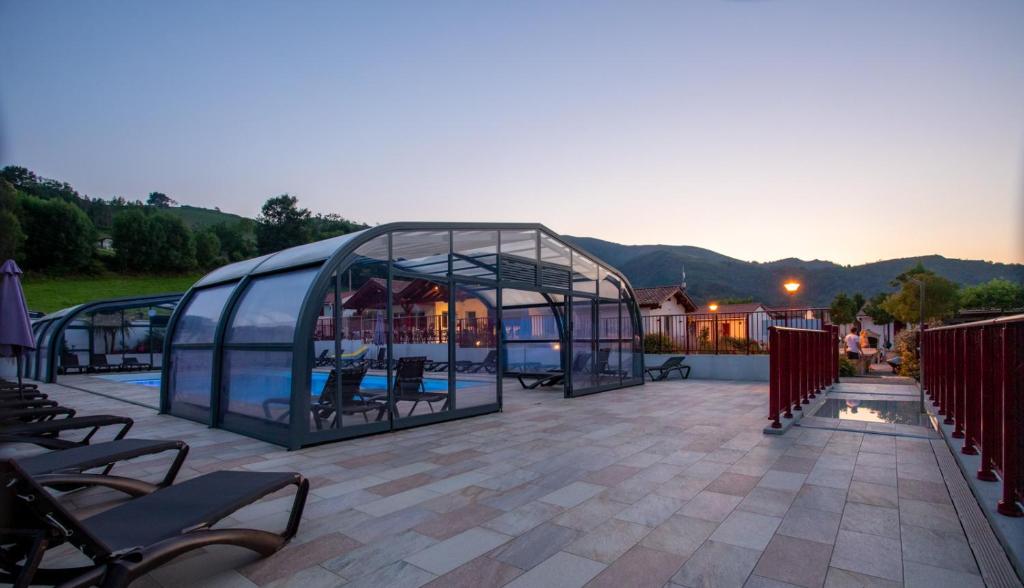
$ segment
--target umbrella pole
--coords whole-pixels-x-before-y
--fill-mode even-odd
[[[18,351],[16,358],[16,367],[18,383],[19,398],[24,399],[24,391],[22,377],[22,350],[19,346]]]

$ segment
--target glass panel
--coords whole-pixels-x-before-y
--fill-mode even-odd
[[[291,396],[292,353],[279,351],[227,350],[224,354],[222,394],[222,407],[226,414],[240,415],[287,425],[289,412],[289,400]]]
[[[599,385],[617,384],[621,377],[619,350],[620,350],[619,340],[620,336],[619,321],[619,301],[600,300],[598,308],[598,339],[599,337],[595,374]]]
[[[266,273],[325,260],[347,244],[360,237],[363,230],[298,246],[289,248],[278,252],[256,269],[256,273]]]
[[[494,304],[495,292],[492,288],[464,285],[456,285],[455,292],[456,333],[455,341],[456,393],[456,407],[460,408],[497,403],[498,346],[497,341],[497,312]]]
[[[254,279],[249,285],[240,302],[227,337],[228,343],[251,343],[255,342],[270,343],[292,343],[298,313],[310,283],[317,273],[316,267],[292,272]]]
[[[210,391],[213,351],[205,349],[174,349],[171,354],[171,364],[169,368],[168,392],[171,411],[175,414],[197,418],[209,419],[208,409],[210,402]]]
[[[65,328],[62,347],[58,357],[60,368],[59,373],[74,373],[83,371],[89,364],[89,347],[90,332],[87,320],[76,320]]]
[[[229,280],[236,280],[246,275],[258,266],[263,262],[270,258],[273,254],[266,255],[241,261],[223,266],[214,270],[207,274],[196,283],[194,287],[200,287]]]
[[[571,252],[570,248],[544,233],[541,233],[540,249],[541,261],[548,263],[569,267],[571,262]]]
[[[453,261],[453,273],[457,275],[478,277],[488,279],[495,279],[497,269],[498,231],[453,231],[454,246]]]
[[[449,238],[449,231],[399,231],[392,234],[392,253],[396,269],[411,272],[436,276],[447,276],[448,270]]]
[[[41,380],[47,378],[48,356],[48,351],[55,321],[49,321],[39,337],[39,358],[37,379]]]
[[[207,289],[197,290],[192,297],[177,323],[173,339],[173,343],[213,343],[217,326],[225,304],[237,284],[228,284]]]
[[[545,296],[537,292],[508,289],[502,289],[502,334],[504,345],[504,374],[507,378],[526,375],[523,380],[527,385],[540,382],[544,385],[561,385],[562,381],[556,377],[564,372],[562,332],[559,325],[564,316],[565,297],[558,295]],[[508,384],[519,388],[520,383],[514,379],[515,384]]]
[[[533,230],[525,230],[519,231],[507,230],[501,232],[501,254],[504,256],[511,256],[532,261],[537,261],[537,233]]]
[[[573,270],[573,290],[579,292],[596,294],[597,290],[597,286],[598,272],[596,263],[574,251],[572,254]]]
[[[449,288],[444,284],[424,279],[413,279],[399,289],[396,283],[392,306],[393,319],[392,328],[394,365],[393,400],[397,417],[401,418],[447,410],[451,409],[448,393],[448,377],[451,367],[449,360]]]
[[[620,330],[621,352],[621,362],[619,366],[624,380],[640,377],[640,363],[642,356],[642,345],[634,325],[633,315],[631,311],[633,302],[627,290],[623,289],[621,293],[622,299]]]
[[[603,298],[618,300],[619,296],[619,290],[621,287],[621,280],[614,274],[610,272],[604,267],[600,267],[599,274],[601,279],[600,286],[599,295]]]
[[[574,393],[593,387],[597,383],[595,375],[596,351],[594,336],[594,323],[593,319],[594,301],[587,298],[574,297],[572,308],[573,357],[570,366],[572,373],[572,384]]]
[[[314,375],[311,409],[325,408],[320,416],[322,428],[333,428],[339,425],[336,418],[334,423],[325,422],[324,417],[341,397],[343,408],[340,426],[349,427],[386,420],[388,415],[386,398],[389,385],[389,368],[387,346],[391,333],[387,326],[387,312],[389,297],[387,290],[388,260],[388,236],[383,235],[363,245],[357,250],[355,261],[339,275],[338,298],[340,313],[326,306],[339,306],[333,299],[333,292],[326,293],[324,316],[335,315],[339,333],[330,333],[331,342],[323,344],[323,348],[333,348],[336,336],[341,355],[327,361],[328,365],[317,370],[328,375]],[[331,369],[335,370],[335,379],[328,383]],[[393,287],[394,291],[409,284],[403,282]],[[317,423],[314,417],[310,426],[316,430]],[[318,345],[317,354],[323,354]]]

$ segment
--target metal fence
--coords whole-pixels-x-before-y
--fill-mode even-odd
[[[774,309],[746,312],[717,312],[680,315],[642,316],[645,353],[720,354],[768,354],[770,349],[770,327],[808,329],[820,329],[829,322],[829,311],[825,308],[802,308],[798,309]]]
[[[821,329],[798,329],[770,326],[769,335],[771,349],[769,365],[769,418],[772,422],[771,427],[777,429],[782,427],[781,418],[793,419],[793,413],[802,411],[803,406],[838,380],[838,355],[836,345],[838,326],[824,324]]]
[[[963,439],[961,454],[981,455],[977,478],[994,484],[1001,480],[1001,497],[996,506],[1002,515],[1017,517],[1024,516],[1020,503],[1024,500],[1024,315],[924,330],[921,344],[923,384],[946,425],[953,426],[952,438]]]

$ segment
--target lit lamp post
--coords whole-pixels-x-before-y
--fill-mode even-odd
[[[713,330],[714,342],[715,354],[719,353],[718,352],[718,339],[717,316],[717,311],[719,307],[716,302],[711,302],[708,307],[713,316]]]
[[[791,279],[786,281],[783,285],[785,291],[789,294],[791,302],[790,303],[790,308],[793,309],[793,303],[792,301],[801,286],[801,284],[795,280]],[[785,323],[788,328],[789,325],[789,316],[790,312],[787,310],[786,316]]]

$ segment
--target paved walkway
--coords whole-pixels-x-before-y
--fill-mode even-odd
[[[53,397],[86,413],[122,413],[138,419],[132,435],[185,439],[192,447],[182,478],[224,468],[300,471],[312,480],[313,487],[298,538],[285,550],[263,561],[236,548],[214,548],[177,560],[138,582],[136,586],[300,586],[307,588],[338,586],[591,586],[715,586],[982,586],[978,571],[932,453],[946,446],[923,439],[798,427],[783,436],[763,436],[767,390],[760,384],[692,380],[653,384],[567,401],[551,391],[508,391],[503,413],[289,452],[264,443],[157,413],[144,407],[54,386],[45,386]],[[280,496],[250,506],[223,524],[279,529],[286,519],[290,496]],[[83,514],[103,509],[121,498],[108,492],[90,491],[68,497]],[[167,461],[160,459],[127,464],[114,472],[156,479]]]

